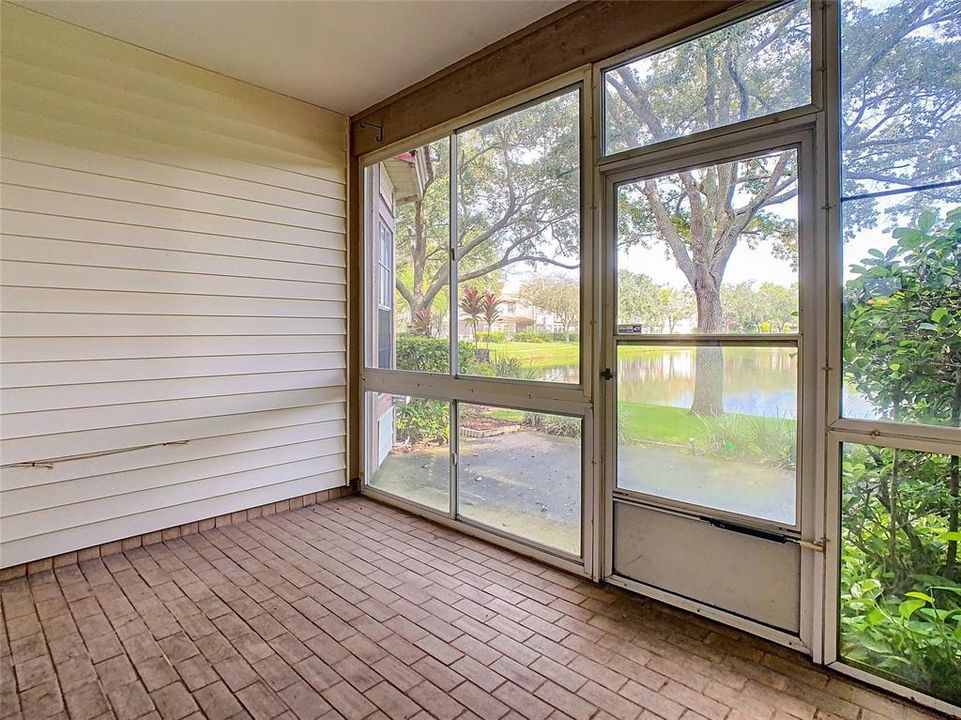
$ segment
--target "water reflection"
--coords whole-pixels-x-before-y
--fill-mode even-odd
[[[797,351],[792,348],[725,348],[723,352],[724,364],[723,379],[723,407],[725,411],[773,417],[796,417],[797,395]],[[694,395],[696,350],[692,348],[657,348],[641,354],[631,350],[623,352],[619,364],[620,380],[619,386],[619,400],[677,407],[690,407]]]
[[[725,411],[773,417],[795,417],[797,405],[797,383],[798,361],[796,348],[760,347],[743,348],[727,347],[723,349],[724,365],[723,406]],[[690,407],[693,397],[695,377],[695,347],[644,348],[633,346],[619,349],[619,400],[656,404],[675,407]],[[847,387],[844,392],[845,415],[849,417],[873,417],[874,411],[868,402]],[[575,364],[545,369],[543,380],[561,382],[578,382],[578,368]]]

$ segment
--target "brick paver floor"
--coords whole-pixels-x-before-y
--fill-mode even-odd
[[[862,720],[934,717],[816,667],[797,654],[649,600],[572,577],[503,550],[364,499],[353,497],[204,532],[4,583],[2,590],[3,641],[1,662],[2,718],[275,718],[394,718],[576,720],[616,718],[652,720],[838,718]]]

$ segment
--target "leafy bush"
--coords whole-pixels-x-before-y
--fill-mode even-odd
[[[550,334],[552,341],[557,342],[567,341],[574,342],[579,342],[579,333],[575,332],[571,332],[568,337],[562,332],[554,332]]]
[[[531,380],[538,379],[539,373],[530,364],[526,367],[522,364],[521,360],[515,357],[510,357],[492,353],[489,363],[486,365],[492,377]]]
[[[552,342],[552,335],[549,333],[532,329],[528,329],[523,331],[519,332],[514,335],[514,342],[539,343]]]
[[[582,418],[551,414],[530,412],[524,414],[523,424],[531,427],[536,430],[549,434],[564,437],[572,437],[576,438],[581,436]]]
[[[396,337],[396,368],[402,370],[447,374],[449,370],[449,342],[448,338],[403,334]],[[461,341],[458,345],[459,372],[463,374],[476,374],[477,364],[474,348],[469,342]]]
[[[409,402],[394,406],[398,441],[407,443],[436,442],[445,442],[449,434],[448,403],[416,398],[412,398]],[[396,368],[404,370],[447,374],[449,366],[449,342],[447,338],[403,334],[396,337]],[[478,366],[473,347],[469,342],[459,342],[459,372],[476,374]]]
[[[477,332],[477,341],[483,343],[503,343],[505,340],[505,335],[503,331],[483,332]]]
[[[842,460],[841,526],[840,651],[844,660],[955,704],[961,704],[961,567],[958,559],[961,462],[957,455],[846,443]],[[961,404],[957,395],[961,358],[961,209],[953,209],[942,222],[931,210],[922,212],[912,227],[896,228],[889,249],[871,248],[861,262],[851,265],[851,278],[845,286],[844,341],[845,377],[885,420],[961,426]]]
[[[796,452],[797,442],[795,421],[783,418],[771,418],[731,413],[713,418],[701,418],[706,425],[705,449],[710,453],[725,457],[757,460],[773,464],[779,467],[792,469],[796,468]]]
[[[448,403],[441,401],[437,401],[418,398],[411,398],[408,402],[396,404],[394,408],[397,437],[398,441],[410,444],[426,442],[446,442],[449,436],[449,420]]]

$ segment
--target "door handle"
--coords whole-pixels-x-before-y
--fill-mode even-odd
[[[606,368],[600,373],[601,379],[611,380],[614,378],[614,374],[610,368]]]

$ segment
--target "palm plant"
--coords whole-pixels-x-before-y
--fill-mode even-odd
[[[484,319],[487,325],[487,344],[489,349],[493,323],[499,320],[502,316],[499,309],[501,302],[492,291],[487,291],[481,299],[481,305]]]
[[[472,326],[475,348],[477,343],[477,325],[484,313],[483,299],[479,291],[472,287],[468,287],[464,289],[464,294],[459,303],[459,307],[469,318]]]

